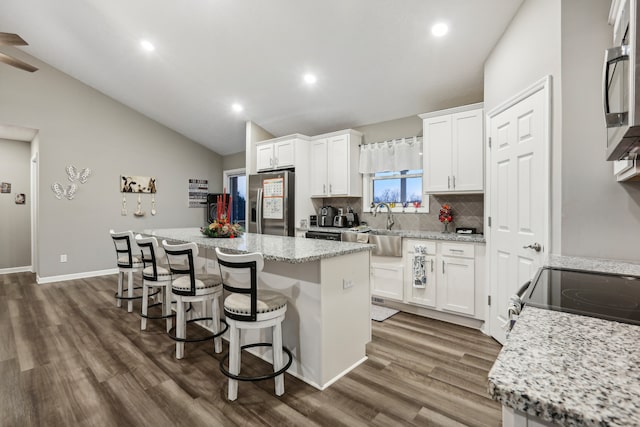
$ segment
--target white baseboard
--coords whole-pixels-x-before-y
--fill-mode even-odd
[[[77,273],[65,275],[51,276],[43,277],[37,276],[35,281],[39,284],[51,283],[56,282],[71,280],[94,277],[115,274],[116,274],[120,271],[116,268],[110,269],[94,271]]]
[[[28,266],[16,267],[0,269],[0,274],[6,274],[22,272],[31,272],[32,270],[32,266],[30,265]]]

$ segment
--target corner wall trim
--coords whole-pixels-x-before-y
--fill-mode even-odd
[[[6,274],[22,272],[31,272],[32,270],[32,266],[30,265],[28,266],[16,267],[6,268],[0,269],[0,274]]]
[[[43,277],[37,276],[35,281],[39,284],[51,283],[56,282],[71,280],[94,277],[115,274],[116,274],[120,271],[116,268],[110,269],[94,271],[77,273],[65,275],[51,276]]]

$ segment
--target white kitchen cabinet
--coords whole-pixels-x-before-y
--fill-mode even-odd
[[[457,108],[418,115],[423,119],[424,165],[424,194],[455,193],[475,193],[484,191],[484,115],[481,103]]]
[[[370,278],[372,295],[383,298],[394,299],[392,300],[403,301],[403,278],[404,276],[402,258],[394,257],[389,257],[371,256],[371,273]]]
[[[475,315],[475,270],[474,249],[474,245],[455,243],[443,243],[440,245],[439,268],[439,277],[438,306],[444,310],[469,315]]]
[[[267,141],[259,143],[256,147],[256,169],[258,172],[271,170],[291,168],[295,167],[295,143],[296,139],[284,139],[286,140]]]
[[[359,146],[363,134],[352,130],[347,130],[319,136],[311,142],[310,174],[311,190],[311,197],[362,197],[362,177],[358,171],[359,159]]]
[[[435,242],[432,242],[420,240],[404,239],[403,243],[405,249],[404,253],[405,271],[405,298],[406,302],[432,308],[436,308],[437,304],[436,298],[437,276],[436,272],[437,268],[436,247]],[[416,285],[416,281],[423,272],[427,283]],[[416,256],[419,264],[415,265]],[[418,270],[413,270],[415,266]]]

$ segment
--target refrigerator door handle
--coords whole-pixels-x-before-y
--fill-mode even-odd
[[[262,228],[262,222],[263,218],[262,218],[263,196],[263,189],[261,188],[257,190],[257,201],[256,206],[257,212],[256,217],[257,231],[258,235],[263,233]]]

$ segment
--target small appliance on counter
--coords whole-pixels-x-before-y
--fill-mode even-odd
[[[334,219],[337,214],[337,209],[331,206],[323,206],[320,210],[318,218],[318,226],[323,227],[332,227],[333,225]]]
[[[337,215],[334,217],[333,226],[335,227],[342,228],[347,227],[347,216],[345,215]]]
[[[459,234],[476,234],[476,228],[472,227],[457,227],[456,229],[456,233]]]
[[[318,225],[318,216],[316,215],[310,215],[309,218],[309,225],[312,227],[317,227]]]
[[[358,214],[353,212],[352,208],[348,208],[348,211],[346,215],[346,227],[355,227],[359,225]]]

